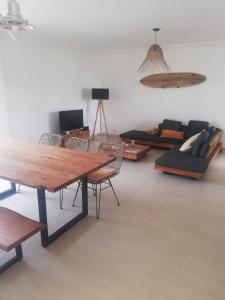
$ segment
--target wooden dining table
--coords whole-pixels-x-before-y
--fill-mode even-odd
[[[41,238],[42,246],[46,247],[62,235],[68,230],[88,215],[88,200],[87,177],[88,174],[95,171],[113,161],[114,157],[102,156],[92,153],[83,152],[45,145],[35,144],[13,139],[6,139],[0,138],[0,178],[9,181],[11,185],[10,188],[0,193],[0,200],[10,196],[16,193],[16,184],[24,185],[33,188],[37,190],[37,196],[40,222],[46,225],[41,232]],[[82,180],[82,212],[67,223],[63,225],[50,236],[48,230],[48,223],[46,203],[46,191],[54,193],[79,180]]]

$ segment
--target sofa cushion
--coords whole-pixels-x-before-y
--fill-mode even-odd
[[[183,140],[184,138],[184,132],[172,130],[167,129],[163,129],[161,133],[160,137],[167,138],[173,138],[179,140]]]
[[[121,138],[123,138],[131,140],[138,140],[149,141],[159,143],[164,143],[169,144],[176,145],[181,143],[181,141],[176,139],[170,138],[164,138],[160,137],[160,134],[158,133],[154,135],[150,135],[146,132],[145,131],[141,131],[131,130],[133,131],[129,131],[120,135]]]
[[[201,140],[197,140],[192,147],[191,154],[196,157],[197,157],[199,156],[202,145],[202,144]]]
[[[205,129],[209,127],[209,123],[205,121],[200,121],[190,120],[188,124],[188,127],[193,129],[195,128],[201,130]]]
[[[192,155],[196,157],[199,157],[201,149],[203,144],[206,143],[210,136],[210,133],[207,131],[203,131],[198,137],[196,141],[195,141],[193,146],[192,149]]]
[[[164,167],[172,168],[182,170],[193,172],[203,173],[207,170],[209,163],[207,159],[195,157],[190,154],[192,153],[187,152],[183,152],[179,151],[180,146],[176,146],[176,147],[168,151],[159,158],[156,161],[156,165]]]
[[[212,126],[213,127],[209,127],[207,130],[211,135],[215,133],[216,133],[217,129],[216,127]]]
[[[180,130],[182,123],[183,122],[177,121],[172,120],[164,119],[163,124],[163,128],[165,129],[176,130]]]
[[[199,133],[203,130],[208,128],[209,124],[208,122],[202,121],[196,121],[190,120],[192,121],[189,121],[185,136],[187,138],[189,138]]]
[[[209,142],[205,143],[204,143],[201,148],[200,150],[199,157],[201,158],[205,158],[208,152],[209,146]]]
[[[188,128],[185,134],[185,138],[188,139],[196,135],[196,134],[200,134],[202,130],[196,129],[194,129],[190,128],[189,130]]]

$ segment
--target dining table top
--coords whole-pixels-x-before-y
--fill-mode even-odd
[[[12,139],[0,138],[0,178],[19,184],[38,189],[44,189],[50,192],[55,192],[73,183],[113,161],[114,157],[99,155],[94,153],[69,150],[64,148],[38,144]]]

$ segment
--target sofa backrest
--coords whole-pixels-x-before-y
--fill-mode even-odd
[[[182,122],[174,120],[164,119],[162,124],[161,122],[158,127],[158,131],[161,135],[162,130],[164,129],[177,131],[181,131],[182,123]]]
[[[187,139],[202,131],[203,130],[208,128],[209,127],[209,123],[205,121],[200,121],[190,120],[187,127],[185,134],[185,138]]]

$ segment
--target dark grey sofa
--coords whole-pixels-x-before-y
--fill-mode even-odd
[[[199,179],[202,179],[211,161],[221,149],[221,144],[222,130],[214,127],[209,127],[209,123],[204,121],[189,121],[188,125],[184,125],[180,122],[171,120],[164,120],[158,127],[158,133],[154,135],[150,135],[146,132],[133,130],[120,135],[123,141],[134,140],[139,144],[145,144],[157,147],[168,148],[172,148],[155,161],[155,169],[167,173],[181,175]],[[201,135],[198,139],[190,152],[181,152],[180,148],[184,141],[204,130],[205,141]],[[184,132],[184,140],[178,140],[170,138],[165,138],[160,136],[163,129],[169,129]]]

